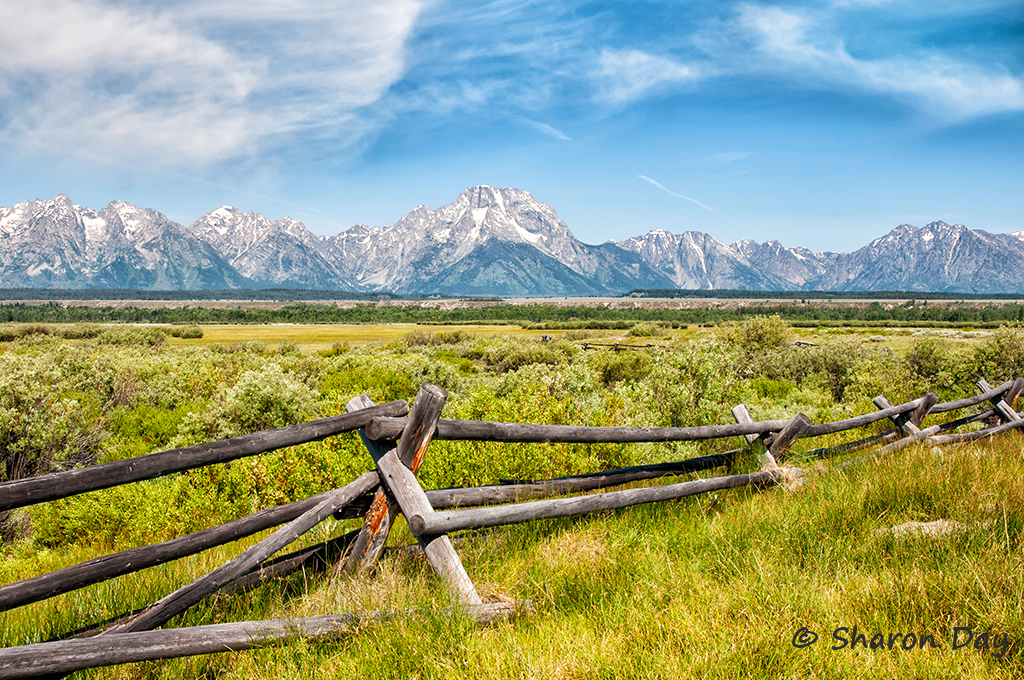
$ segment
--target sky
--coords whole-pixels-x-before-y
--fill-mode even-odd
[[[391,225],[420,203],[432,209],[454,201],[463,188],[479,184],[522,189],[555,208],[576,236],[587,243],[620,240],[656,229],[706,232],[727,243],[746,238],[820,250],[852,251],[903,223],[919,226],[938,220],[996,233],[1024,230],[1024,2],[841,0],[834,2],[431,2],[427,0],[203,0],[3,0],[0,4],[0,206],[65,193],[76,203],[98,210],[114,199],[153,208],[186,225],[221,204],[302,221],[316,234],[333,235],[355,224]]]

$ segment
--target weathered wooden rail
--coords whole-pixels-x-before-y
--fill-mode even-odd
[[[916,443],[949,444],[992,436],[1024,427],[1024,421],[1012,405],[1024,389],[1024,378],[993,387],[979,380],[977,396],[940,404],[934,393],[896,406],[877,396],[875,412],[830,423],[813,424],[802,413],[789,420],[755,421],[742,403],[732,411],[737,423],[688,427],[591,427],[440,419],[448,393],[434,385],[423,385],[410,411],[404,400],[376,406],[365,396],[351,400],[346,414],[294,426],[126,460],[0,484],[0,511],[255,455],[357,429],[376,468],[346,486],[161,543],[130,549],[0,587],[0,612],[207,550],[274,527],[280,528],[232,560],[142,610],[121,617],[106,629],[77,632],[94,638],[61,640],[0,650],[0,677],[58,676],[75,670],[117,663],[244,649],[301,637],[317,638],[342,632],[353,621],[388,619],[393,613],[365,612],[290,621],[258,621],[151,632],[217,591],[232,592],[341,556],[348,570],[366,570],[378,561],[396,514],[402,512],[425,557],[459,601],[463,612],[483,623],[509,614],[515,609],[506,603],[483,604],[448,536],[450,532],[623,508],[723,489],[793,482],[803,471],[778,465],[796,440],[853,430],[888,420],[894,428],[851,442],[808,452],[812,457],[832,457],[879,445],[873,453],[843,462],[850,466]],[[424,490],[415,475],[433,439],[527,443],[613,443],[698,441],[742,436],[745,447],[691,459],[545,480],[533,480],[479,487]],[[558,496],[731,466],[738,454],[753,447],[761,463],[762,471],[562,498]],[[365,517],[362,529],[272,560],[272,556],[328,517]],[[930,427],[921,426],[927,416],[982,405],[990,408]],[[1000,421],[977,431],[942,434],[981,421]]]
[[[582,342],[581,347],[584,351],[599,347],[604,347],[616,352],[621,351],[637,351],[643,349],[647,349],[655,347],[655,345],[650,343],[642,345],[634,345],[622,343],[612,343],[610,344],[600,343]]]
[[[232,438],[83,468],[0,483],[0,511],[12,509],[139,481],[218,463],[222,463],[304,443],[322,440],[332,436],[364,427],[367,421],[375,416],[404,414],[408,412],[408,406],[404,399],[368,409],[281,428]]]

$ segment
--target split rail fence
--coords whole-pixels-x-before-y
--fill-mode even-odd
[[[375,406],[365,394],[350,401],[344,414],[302,424],[144,456],[0,484],[0,512],[263,453],[357,430],[376,468],[345,486],[161,543],[126,550],[0,587],[0,611],[9,610],[213,548],[276,526],[280,528],[228,562],[143,609],[48,642],[0,649],[0,678],[61,677],[76,670],[116,664],[242,650],[295,639],[331,637],[352,629],[355,624],[387,619],[410,612],[371,611],[283,620],[255,621],[155,630],[215,592],[234,592],[301,569],[316,570],[340,559],[349,573],[372,568],[381,555],[396,514],[402,513],[428,562],[454,594],[461,613],[484,623],[515,614],[514,603],[483,603],[447,535],[461,530],[580,515],[744,486],[793,485],[804,471],[780,464],[795,441],[891,421],[893,429],[838,446],[815,449],[804,454],[825,459],[871,448],[869,453],[842,462],[843,468],[922,442],[944,445],[974,440],[1024,427],[1024,421],[1012,406],[1024,388],[1022,377],[995,387],[980,379],[976,396],[941,404],[933,392],[912,401],[892,406],[882,395],[874,400],[877,411],[832,423],[814,424],[802,413],[789,420],[755,421],[743,403],[732,409],[736,423],[690,427],[592,427],[440,419],[448,392],[433,384],[422,385],[411,409],[402,400]],[[618,443],[698,441],[742,436],[744,447],[680,461],[541,480],[517,481],[490,486],[424,490],[416,476],[432,439],[528,443]],[[750,448],[758,455],[760,471],[568,497],[554,497],[731,466],[737,454]],[[361,529],[272,560],[275,554],[332,515],[337,518],[364,517]],[[926,416],[972,408],[979,412],[924,428]],[[978,421],[987,423],[982,429],[957,433],[952,431]]]

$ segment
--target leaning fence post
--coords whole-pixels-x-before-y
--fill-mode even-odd
[[[757,454],[761,469],[765,470],[778,467],[776,460],[772,454],[765,445],[766,433],[757,434],[753,433],[743,435],[743,437],[751,447],[756,446]],[[747,424],[755,422],[752,417],[746,405],[742,403],[732,409],[732,413],[737,423],[742,424]]]
[[[447,392],[438,386],[427,383],[421,386],[397,445],[398,458],[416,474],[422,463],[426,449],[432,438],[440,412],[447,397]],[[397,511],[381,489],[376,495],[373,502],[365,517],[363,528],[346,565],[348,571],[363,571],[373,566],[383,550]],[[375,463],[389,451],[395,449],[394,442],[380,442],[368,438],[362,428],[359,433]],[[369,407],[362,400],[353,406]],[[436,410],[435,416],[428,415]]]
[[[1003,399],[1011,409],[1014,409],[1014,403],[1015,401],[1024,389],[1024,378],[1018,377],[1003,396]]]
[[[1012,408],[1012,404],[1024,385],[1024,378],[1018,377],[1011,386],[1008,391],[1001,396],[993,397],[990,402],[1001,420],[1005,423],[1021,420],[1021,416]],[[986,380],[981,377],[976,384],[982,392],[987,392],[993,389]]]
[[[897,414],[888,416],[901,432],[905,434],[915,435],[921,432],[920,427],[909,419],[903,414]],[[893,405],[882,395],[878,395],[873,400],[873,404],[880,410],[890,409]]]
[[[775,461],[781,461],[789,448],[811,425],[810,419],[802,413],[798,413],[774,438],[771,446],[768,451],[768,455],[772,457]]]
[[[406,517],[433,513],[433,509],[412,468],[421,464],[448,394],[444,389],[432,384],[425,384],[421,388],[411,411],[406,429],[398,449],[389,451],[376,462],[382,484],[401,509]],[[463,606],[479,606],[482,602],[460,559],[446,534],[436,535],[417,534],[416,537],[433,569],[455,592]]]
[[[363,524],[344,563],[345,570],[350,573],[367,569],[375,563],[384,547],[393,518],[383,489],[378,487],[371,504],[365,515]],[[363,427],[357,431],[367,450],[375,462],[386,453],[395,447],[395,441],[377,441],[367,438]],[[352,412],[371,407],[374,402],[364,394],[351,399],[346,406],[346,412]]]
[[[922,397],[918,406],[909,419],[911,423],[920,428],[924,419],[939,400],[939,395],[933,392],[929,391]]]
[[[465,606],[481,605],[479,596],[447,534],[431,535],[418,533],[416,537],[432,567],[457,595],[461,604]],[[400,462],[394,452],[390,452],[377,462],[382,482],[398,503],[406,517],[419,516],[431,516],[434,512],[425,493],[413,473]]]

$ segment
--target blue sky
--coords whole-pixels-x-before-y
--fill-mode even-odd
[[[854,250],[901,223],[956,222],[997,233],[1024,230],[1024,3],[851,0],[832,2],[482,2],[255,0],[126,0],[6,0],[0,11],[0,206],[65,193],[77,203],[98,209],[115,198],[158,209],[185,225],[221,204],[302,220],[317,234],[334,234],[356,223],[390,225],[421,202],[434,209],[474,184],[521,188],[553,206],[579,238],[591,244],[661,229],[705,231],[724,241],[773,239],[818,250]]]

